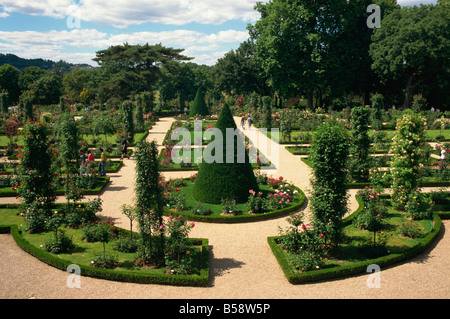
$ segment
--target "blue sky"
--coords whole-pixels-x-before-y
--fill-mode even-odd
[[[56,61],[63,60],[73,63],[85,63],[96,65],[92,60],[96,51],[127,42],[131,44],[160,43],[165,46],[185,49],[184,54],[194,58],[193,63],[212,65],[227,52],[237,47],[248,38],[247,25],[256,21],[260,15],[253,8],[258,0],[129,0],[0,0],[0,53],[13,53],[24,58],[42,58]],[[436,3],[436,0],[397,0],[400,5],[410,5],[422,3]]]

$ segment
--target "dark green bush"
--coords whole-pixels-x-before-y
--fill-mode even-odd
[[[45,247],[48,252],[56,254],[64,253],[68,252],[74,248],[74,245],[71,238],[67,237],[64,232],[65,231],[59,230],[61,231],[53,233],[52,237],[45,243]]]
[[[189,115],[190,117],[201,116],[206,116],[210,114],[207,106],[205,101],[204,94],[202,88],[198,88],[193,104],[190,110]]]
[[[228,163],[226,153],[232,150],[227,150],[227,146],[226,135],[226,130],[231,129],[236,130],[236,126],[231,112],[228,106],[224,105],[215,127],[222,132],[223,140],[223,154],[218,154],[222,160],[222,163],[215,161],[208,163],[203,155],[203,160],[199,167],[199,169],[195,183],[193,194],[194,198],[201,202],[213,204],[220,204],[223,197],[233,199],[238,203],[243,203],[247,201],[249,194],[249,189],[258,192],[259,188],[251,165],[247,151],[245,151],[244,163],[238,163],[238,143],[244,143],[244,139],[239,136],[234,136],[233,163]],[[216,150],[214,147],[214,141],[207,145],[205,152],[213,154]]]

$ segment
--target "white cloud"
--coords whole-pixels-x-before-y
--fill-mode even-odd
[[[437,0],[397,0],[397,3],[402,6],[410,6],[424,4],[436,4],[437,2]]]
[[[254,8],[257,0],[222,0],[218,1],[204,0],[136,0],[131,2],[126,0],[80,0],[76,5],[79,9],[80,18],[84,21],[124,28],[131,25],[137,25],[149,22],[176,25],[183,25],[194,22],[204,24],[219,24],[231,20],[241,20],[249,22],[255,21],[258,15]],[[6,13],[18,12],[23,14],[38,15],[60,18],[72,15],[74,11],[74,2],[70,0],[0,0]]]
[[[222,31],[211,34],[188,30],[180,30],[156,32],[137,32],[129,34],[124,33],[112,35],[93,29],[74,29],[58,31],[41,32],[35,31],[0,31],[0,51],[14,53],[22,57],[31,58],[39,57],[56,61],[62,59],[69,62],[96,65],[92,60],[95,56],[95,52],[116,45],[120,45],[126,42],[130,44],[152,44],[161,43],[163,46],[186,50],[182,54],[194,58],[193,63],[212,65],[227,52],[248,38],[248,32],[232,30]]]

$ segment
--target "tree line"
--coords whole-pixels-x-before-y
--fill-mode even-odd
[[[75,103],[120,105],[126,99],[131,99],[143,92],[148,92],[164,107],[177,108],[181,110],[193,100],[198,89],[204,89],[208,101],[221,101],[225,97],[255,94],[274,97],[276,106],[283,106],[285,101],[293,98],[304,99],[306,106],[338,109],[347,106],[369,105],[374,95],[383,95],[385,106],[410,107],[414,97],[418,96],[431,107],[446,109],[450,105],[449,88],[449,64],[450,0],[438,0],[437,4],[401,7],[393,0],[337,0],[272,0],[265,3],[257,3],[254,9],[260,13],[260,19],[247,27],[250,37],[235,50],[228,52],[212,66],[201,65],[191,62],[192,58],[183,55],[183,49],[166,48],[160,44],[133,45],[126,43],[98,51],[94,59],[100,67],[89,69],[77,68],[69,71],[58,68],[47,70],[33,66],[20,70],[7,64],[0,66],[0,92],[7,95],[7,101],[11,105],[22,99],[29,99],[35,104],[47,104],[58,103],[61,95]],[[372,4],[378,4],[381,14],[381,24],[379,28],[369,27],[367,7]]]

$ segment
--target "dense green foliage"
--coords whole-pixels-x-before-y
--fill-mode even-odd
[[[201,89],[200,87],[197,91],[194,101],[190,110],[189,115],[190,117],[201,116],[206,116],[210,114],[210,113],[206,104],[204,95],[202,87]]]
[[[326,243],[332,247],[338,245],[342,239],[342,219],[347,211],[347,189],[345,185],[347,177],[347,160],[349,152],[348,136],[344,127],[340,125],[328,123],[318,128],[313,141],[311,158],[313,171],[314,175],[311,181],[312,187],[311,206],[311,210],[313,214],[313,220],[312,224],[314,229],[325,236]]]
[[[420,183],[420,169],[426,159],[424,158],[425,144],[425,130],[426,120],[418,115],[405,115],[398,120],[397,127],[392,146],[391,151],[395,156],[391,164],[391,171],[393,178],[393,200],[394,204],[397,208],[404,209],[412,193],[418,190]]]
[[[359,107],[351,109],[351,141],[350,154],[353,156],[350,160],[350,173],[353,179],[357,181],[368,181],[369,177],[369,170],[371,167],[371,162],[369,156],[371,141],[368,134],[371,110],[367,108]]]
[[[234,134],[237,128],[230,110],[228,106],[224,105],[215,126],[221,133],[222,141],[215,140],[209,143],[205,150],[195,183],[194,196],[199,202],[213,203],[220,204],[222,199],[234,199],[238,203],[246,202],[248,198],[250,190],[258,192],[258,186],[249,158],[248,154],[244,147],[244,139],[239,135]],[[210,154],[214,157],[213,161],[207,162],[205,154]],[[227,141],[227,130],[232,133],[232,140]]]
[[[159,170],[158,153],[156,143],[143,142],[138,144],[135,154],[136,164],[136,212],[140,230],[141,242],[139,251],[142,264],[153,263],[160,265],[164,264],[164,247],[163,214],[164,204],[163,189],[161,183],[162,181]],[[154,234],[159,235],[159,240],[153,237]]]
[[[434,105],[448,104],[448,96],[444,92],[448,91],[448,85],[449,71],[447,67],[442,67],[449,64],[450,54],[450,30],[449,26],[450,20],[450,5],[448,0],[443,0],[434,5],[426,5],[406,7],[402,7],[385,16],[382,22],[383,26],[374,32],[373,41],[370,47],[370,54],[373,61],[372,67],[386,87],[394,87],[399,91],[403,88],[404,98],[399,104],[406,108],[411,106],[414,94],[422,87],[422,92],[426,93],[426,99]]]

